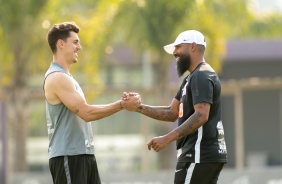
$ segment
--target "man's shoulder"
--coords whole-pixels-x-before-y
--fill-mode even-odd
[[[215,71],[212,67],[212,66],[205,62],[202,64],[201,65],[198,69],[198,70],[196,71],[205,73],[208,72],[215,72]]]
[[[44,87],[45,95],[48,102],[52,104],[57,104],[61,103],[61,102],[60,98],[64,95],[67,94],[65,93],[74,89],[74,85],[71,78],[66,74],[62,72],[53,72],[48,75],[45,80]]]
[[[198,69],[197,67],[197,71],[196,69],[194,73],[193,71],[193,75],[198,77],[202,77],[206,78],[207,77],[209,78],[210,76],[217,75],[215,71],[208,63],[206,63],[202,64]]]
[[[58,71],[54,71],[56,72],[49,73],[46,77],[46,81],[49,81],[53,83],[53,82],[58,84],[59,83],[64,82],[71,81],[70,75],[69,77],[66,73]]]

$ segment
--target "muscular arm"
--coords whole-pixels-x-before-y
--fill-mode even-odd
[[[195,112],[180,126],[175,129],[166,135],[171,138],[171,142],[172,141],[179,139],[188,135],[196,131],[196,130],[207,122],[209,116],[210,104],[205,102],[201,103],[199,103],[195,105],[194,106]]]
[[[171,106],[151,106],[143,104],[140,105],[138,111],[136,111],[151,118],[158,120],[165,121],[169,121],[173,122],[178,118],[179,102],[178,100],[174,99],[173,99],[170,105]]]
[[[121,110],[122,109],[120,104],[121,100],[109,104],[101,105],[89,105],[81,94],[78,93],[72,80],[69,76],[61,72],[57,72],[49,75],[46,79],[44,88],[45,90],[45,95],[46,99],[49,103],[54,105],[57,104],[62,103],[70,110],[78,115],[82,119],[87,122],[100,119],[111,115]],[[132,97],[131,102],[136,101],[136,110],[139,105],[137,102],[137,97]],[[134,103],[130,103],[127,105],[134,105]]]
[[[194,106],[195,111],[183,124],[167,134],[166,135],[153,138],[150,142],[147,143],[149,151],[152,147],[157,152],[164,148],[170,143],[173,141],[180,139],[196,131],[196,130],[207,122],[209,115],[210,108],[210,104],[208,103],[202,102],[204,103],[199,103],[195,105]]]

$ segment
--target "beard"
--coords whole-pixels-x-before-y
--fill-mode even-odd
[[[185,72],[189,69],[190,63],[191,62],[190,59],[190,55],[179,55],[179,60],[178,60],[176,65],[177,71],[179,77],[182,77]]]

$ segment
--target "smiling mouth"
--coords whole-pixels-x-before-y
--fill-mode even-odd
[[[176,54],[174,54],[174,56],[177,62],[180,58],[180,55]]]

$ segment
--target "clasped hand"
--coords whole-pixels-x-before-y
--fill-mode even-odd
[[[141,103],[141,97],[138,93],[132,92],[124,92],[122,96],[122,100],[121,102],[122,108],[123,108],[129,111],[136,111],[138,110]]]
[[[139,94],[134,92],[124,92],[122,96],[122,98],[121,103],[124,109],[131,111],[138,111],[141,104],[141,98]],[[150,140],[147,144],[149,150],[151,150],[151,147],[154,151],[158,152],[164,148],[167,147],[170,142],[169,141],[167,137],[168,136],[161,136],[153,138],[151,141]]]

